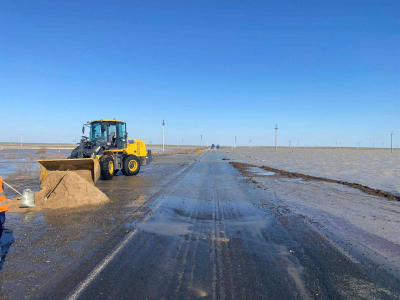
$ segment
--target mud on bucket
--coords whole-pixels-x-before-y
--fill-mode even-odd
[[[22,194],[21,201],[19,207],[20,208],[27,208],[36,207],[35,204],[35,194],[32,190],[28,188],[23,191],[23,196]]]

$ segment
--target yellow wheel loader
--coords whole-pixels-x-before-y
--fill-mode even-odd
[[[122,121],[106,119],[90,121],[82,126],[82,133],[85,134],[85,128],[90,128],[89,137],[83,136],[78,146],[72,152],[68,159],[54,160],[39,160],[40,172],[40,181],[42,182],[46,177],[48,171],[75,171],[83,177],[89,177],[87,170],[91,171],[90,178],[84,178],[96,184],[99,178],[106,180],[110,180],[120,169],[125,176],[137,175],[140,171],[140,167],[149,163],[152,159],[151,150],[147,151],[146,146],[144,141],[135,139],[128,139],[128,135],[126,129],[126,123]],[[85,170],[85,172],[79,172]]]

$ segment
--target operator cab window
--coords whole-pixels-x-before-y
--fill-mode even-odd
[[[105,141],[106,139],[106,132],[102,132],[101,125],[101,123],[97,122],[96,123],[92,123],[90,126],[90,141],[92,142],[101,141]]]
[[[110,143],[110,148],[117,148],[117,127],[114,123],[114,125],[109,125],[108,128],[109,136],[108,143]]]
[[[118,123],[118,148],[120,148],[121,149],[126,147],[126,123]]]

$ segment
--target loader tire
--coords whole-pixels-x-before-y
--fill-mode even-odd
[[[137,175],[139,173],[140,169],[140,161],[138,157],[134,155],[128,155],[123,158],[123,164],[122,173],[127,176]]]
[[[110,180],[113,178],[114,174],[114,162],[113,157],[108,155],[104,155],[100,160],[101,175],[101,179],[106,180]]]

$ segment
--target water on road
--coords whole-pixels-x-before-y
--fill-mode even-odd
[[[147,213],[140,218],[129,218],[123,226],[126,233],[107,255],[95,257],[96,262],[90,269],[83,264],[69,271],[62,283],[47,289],[45,296],[51,298],[84,299],[282,299],[397,299],[400,294],[397,279],[386,273],[353,259],[336,248],[299,216],[282,213],[285,209],[276,199],[244,177],[228,163],[222,160],[223,156],[217,151],[207,151],[199,160],[189,166],[153,197]]]

